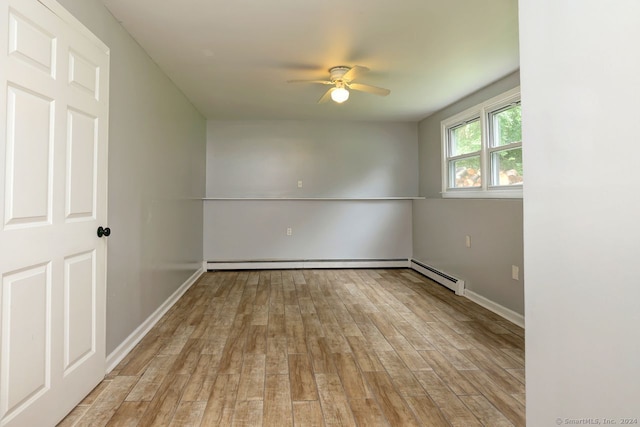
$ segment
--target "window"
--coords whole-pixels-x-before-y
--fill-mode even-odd
[[[522,197],[523,173],[522,160],[521,113],[519,88],[516,88],[446,120],[441,123],[443,151],[443,197],[464,197],[485,198]]]

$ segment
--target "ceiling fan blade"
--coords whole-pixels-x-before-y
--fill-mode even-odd
[[[322,103],[326,102],[331,99],[331,94],[335,89],[336,91],[336,87],[331,87],[318,101],[318,103]]]
[[[287,83],[308,83],[321,84],[330,85],[334,84],[333,82],[325,80],[288,80]]]
[[[352,83],[347,86],[351,89],[364,92],[375,94],[381,96],[385,96],[389,95],[391,91],[389,89],[381,88],[374,86],[363,84],[356,83]]]
[[[368,71],[369,71],[369,69],[365,67],[356,65],[346,72],[342,78],[344,80],[348,82],[352,81],[353,80],[358,76]]]

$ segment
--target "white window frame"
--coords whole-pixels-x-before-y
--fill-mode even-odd
[[[442,198],[522,198],[523,190],[523,185],[495,186],[491,185],[492,171],[491,156],[493,152],[522,147],[522,142],[493,147],[490,145],[492,140],[490,133],[493,127],[489,121],[491,114],[503,108],[516,103],[520,103],[520,88],[519,86],[461,112],[441,122],[442,176]],[[480,167],[482,175],[482,185],[478,187],[449,187],[450,172],[449,161],[469,157],[470,155],[451,156],[449,152],[449,130],[457,126],[480,118],[481,134]],[[470,156],[478,155],[474,153]]]

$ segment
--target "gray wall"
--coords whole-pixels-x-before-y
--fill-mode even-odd
[[[200,114],[121,26],[98,0],[58,0],[64,6],[111,48],[109,153],[109,225],[113,231],[108,243],[107,320],[107,354],[112,351],[171,295],[176,289],[200,267],[202,259],[202,202],[198,199],[204,195],[205,167],[206,122]]]
[[[640,203],[636,163],[640,156],[640,135],[635,127],[640,113],[640,59],[636,42],[640,39],[640,3],[633,0],[562,2],[555,0],[520,0],[520,46],[522,78],[523,139],[532,143],[525,146],[524,233],[526,261],[526,316],[527,426],[550,426],[584,418],[609,418],[619,425],[622,417],[637,419],[640,415],[640,331],[640,262]]]
[[[399,123],[300,121],[209,121],[207,135],[207,197],[343,197],[347,198],[372,197],[416,196],[418,188],[417,153],[417,127],[415,123]],[[406,201],[214,201],[205,202],[204,235],[204,255],[206,260],[319,259],[410,258],[411,254],[411,203]],[[293,227],[293,236],[286,236],[286,227]],[[300,178],[303,182],[303,189],[296,188]]]
[[[280,121],[208,121],[207,134],[207,197],[361,197],[416,196],[418,189],[417,158],[417,127],[415,123],[281,120]],[[297,189],[297,182],[303,179],[303,189]]]
[[[413,205],[413,258],[419,260],[465,280],[466,288],[519,314],[524,314],[522,203],[521,199],[500,200],[496,199],[442,199],[440,195],[441,187],[441,137],[440,122],[445,119],[519,85],[519,73],[514,73],[434,114],[419,123],[420,194],[428,199],[415,201]],[[512,265],[519,266],[521,280],[516,281],[511,278]],[[466,248],[465,235],[471,236],[471,248]]]

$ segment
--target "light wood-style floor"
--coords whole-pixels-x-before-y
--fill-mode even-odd
[[[59,426],[331,426],[525,426],[524,330],[408,269],[380,270],[298,270],[207,273],[193,286],[107,378],[68,415]]]

